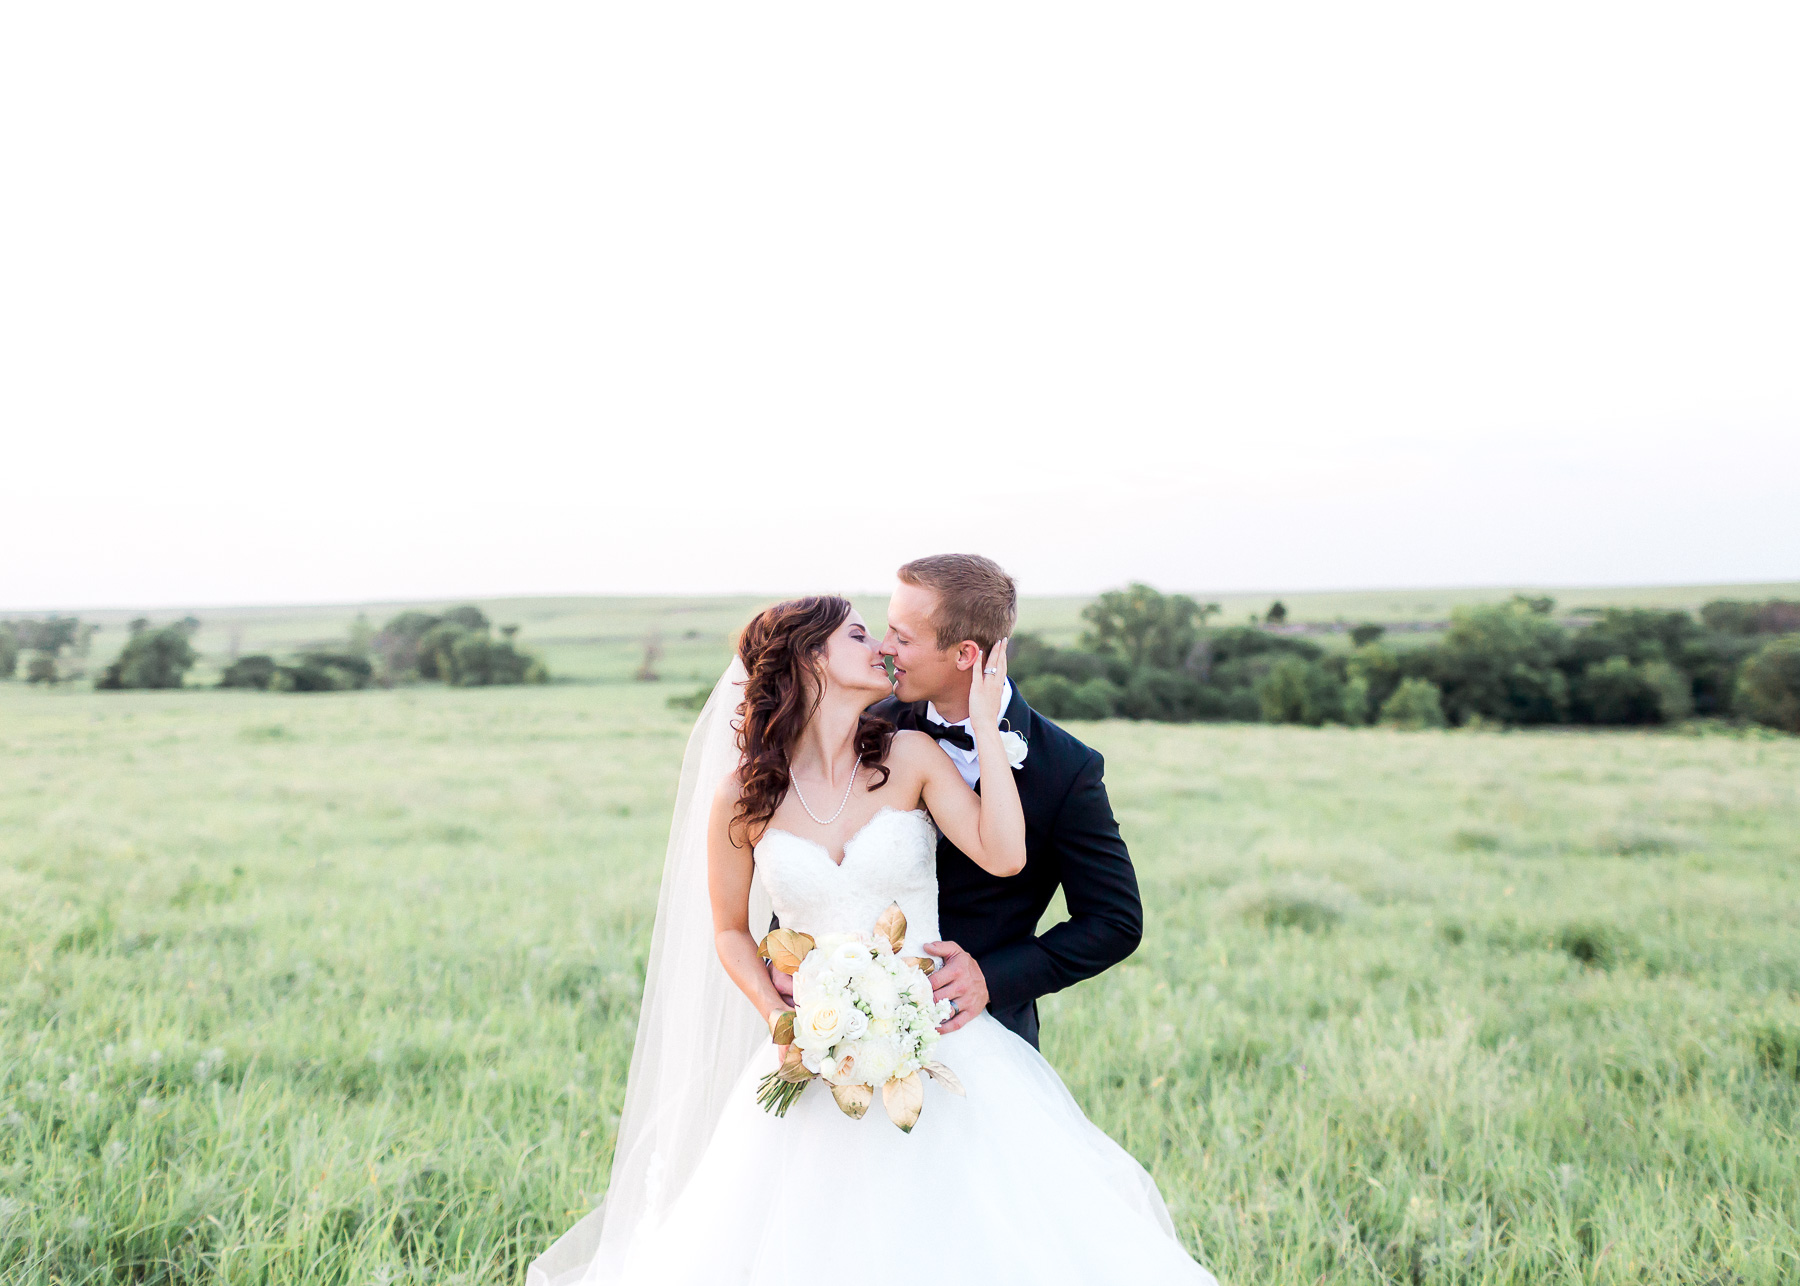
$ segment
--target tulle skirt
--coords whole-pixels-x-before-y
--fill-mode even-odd
[[[976,1286],[1051,1283],[1216,1286],[1214,1278],[1182,1249],[1154,1181],[1132,1157],[1085,1117],[1050,1065],[1025,1041],[985,1014],[941,1040],[934,1055],[955,1072],[968,1094],[960,1098],[927,1080],[922,1117],[909,1135],[888,1121],[879,1093],[862,1121],[843,1116],[824,1083],[811,1084],[783,1119],[767,1114],[755,1102],[755,1084],[774,1065],[766,1047],[749,1064],[696,1173],[659,1223],[639,1229],[625,1253],[621,1282],[629,1286],[791,1286],[796,1281],[859,1278],[873,1269],[874,1281]]]

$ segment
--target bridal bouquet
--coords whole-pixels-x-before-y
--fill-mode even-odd
[[[905,916],[896,902],[879,917],[871,935],[837,934],[814,937],[783,928],[771,932],[760,945],[762,957],[794,979],[795,1010],[776,1013],[771,1022],[773,1041],[787,1047],[781,1066],[760,1082],[758,1100],[765,1109],[782,1117],[813,1079],[825,1079],[841,1111],[859,1120],[872,1104],[875,1089],[880,1087],[888,1116],[906,1133],[917,1123],[923,1104],[922,1073],[932,1076],[956,1095],[964,1092],[951,1070],[927,1057],[940,1038],[936,1028],[953,1013],[948,1002],[934,1003],[928,975],[936,966],[928,957],[899,957],[906,929]]]

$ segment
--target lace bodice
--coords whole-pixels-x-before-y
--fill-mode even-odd
[[[754,860],[781,925],[815,935],[836,932],[868,933],[889,903],[898,902],[908,921],[903,955],[923,955],[922,944],[938,940],[936,860],[937,830],[924,809],[904,811],[885,806],[845,843],[843,863],[835,864],[823,846],[778,828],[769,828],[754,849]]]

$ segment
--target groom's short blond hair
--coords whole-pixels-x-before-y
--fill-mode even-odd
[[[986,653],[999,639],[1011,636],[1017,617],[1017,594],[1014,580],[993,560],[973,554],[945,554],[913,560],[898,569],[897,576],[901,582],[933,591],[939,600],[933,622],[938,648],[948,649],[967,639],[976,642]]]

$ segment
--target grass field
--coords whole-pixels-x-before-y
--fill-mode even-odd
[[[412,689],[298,697],[234,692],[109,693],[0,684],[0,1280],[10,1283],[504,1283],[604,1190],[678,759],[689,719],[663,704],[673,686],[594,682],[525,689]],[[1800,1265],[1800,740],[1755,735],[1450,733],[1112,722],[1075,728],[1107,754],[1111,790],[1145,886],[1149,934],[1132,961],[1045,1004],[1046,1052],[1090,1114],[1154,1171],[1187,1241],[1226,1282],[1791,1283]]]

